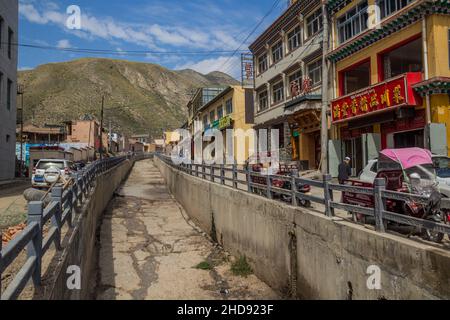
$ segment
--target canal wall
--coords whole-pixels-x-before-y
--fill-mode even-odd
[[[170,191],[183,207],[192,220],[235,256],[246,256],[256,275],[272,287],[285,295],[303,299],[450,299],[450,253],[446,250],[424,243],[389,234],[376,232],[338,218],[329,218],[315,211],[298,208],[194,177],[170,167],[159,159],[155,157],[154,162],[161,172]]]

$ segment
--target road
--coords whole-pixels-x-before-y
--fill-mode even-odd
[[[157,300],[164,299],[186,299],[190,300],[207,299],[275,299],[279,298],[275,292],[253,275],[245,277],[233,274],[230,267],[237,260],[216,245],[189,220],[182,208],[170,195],[159,172],[151,160],[137,162],[127,180],[117,193],[106,212],[101,226],[96,296],[98,300],[109,299]]]

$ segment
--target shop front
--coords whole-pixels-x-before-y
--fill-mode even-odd
[[[330,145],[332,153],[340,160],[347,156],[351,158],[352,174],[356,177],[370,160],[378,156],[378,152],[383,149],[390,148],[425,147],[425,132],[426,122],[422,99],[411,87],[422,80],[421,72],[409,72],[382,82],[362,89],[332,101],[332,123],[337,129],[339,139],[334,141]]]

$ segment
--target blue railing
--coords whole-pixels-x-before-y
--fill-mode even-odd
[[[3,248],[0,240],[0,294],[1,300],[17,299],[27,284],[31,279],[35,287],[41,285],[42,267],[42,259],[53,243],[57,251],[61,249],[61,234],[63,226],[67,223],[71,229],[74,224],[74,213],[79,209],[94,187],[94,183],[97,177],[127,160],[142,160],[146,155],[126,156],[103,159],[95,162],[73,175],[64,185],[60,184],[51,187],[51,201],[45,207],[43,201],[33,201],[28,204],[28,212],[27,227]],[[16,274],[5,290],[1,292],[1,275],[15,260],[25,248],[27,255],[27,260]],[[48,222],[49,228],[44,236],[44,227]]]

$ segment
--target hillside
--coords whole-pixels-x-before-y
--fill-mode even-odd
[[[115,130],[126,133],[150,133],[153,137],[161,136],[162,130],[178,128],[186,119],[186,105],[190,98],[190,94],[198,87],[237,84],[236,80],[224,73],[216,72],[204,75],[192,70],[171,71],[158,65],[117,60],[103,59],[81,59],[68,62],[42,65],[33,70],[19,72],[19,82],[24,86],[25,94],[25,106],[24,110],[25,121],[31,121],[37,125],[48,124],[57,124],[67,120],[78,119],[86,114],[93,114],[100,119],[101,97],[105,94],[105,126],[111,120]]]

